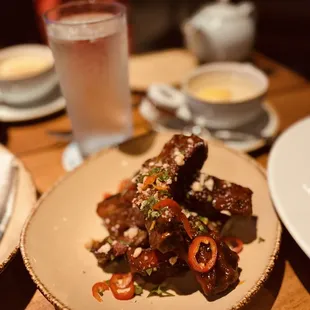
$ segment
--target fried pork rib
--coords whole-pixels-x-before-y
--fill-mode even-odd
[[[190,245],[197,236],[207,236],[215,241],[217,248],[216,264],[207,272],[200,273],[192,269],[205,294],[210,297],[225,291],[237,283],[239,277],[238,266],[238,255],[229,249],[219,235],[220,227],[225,221],[220,211],[228,211],[232,214],[247,216],[252,213],[252,190],[211,176],[200,174],[200,170],[207,157],[208,149],[203,140],[196,136],[175,135],[164,147],[159,155],[145,162],[139,172],[134,179],[134,183],[129,183],[120,193],[110,197],[98,204],[97,212],[111,235],[100,242],[93,242],[90,250],[96,256],[99,265],[103,267],[116,258],[125,257],[132,273],[145,277],[148,281],[161,283],[166,278],[189,269],[188,258]],[[196,256],[197,260],[205,265],[210,259],[210,249],[206,246],[201,246]],[[158,204],[163,204],[168,199],[174,199],[184,209],[169,207],[158,208]],[[192,234],[191,239],[180,216],[180,209],[187,219]],[[210,222],[207,218],[214,218],[216,223]]]
[[[157,249],[163,253],[169,252],[178,247],[184,242],[180,233],[178,217],[168,210],[163,213],[152,210],[157,202],[169,198],[176,200],[183,200],[186,193],[179,189],[185,187],[189,187],[193,180],[195,175],[201,168],[207,157],[207,147],[203,140],[196,136],[189,137],[181,135],[175,135],[163,148],[162,152],[158,156],[146,161],[136,178],[137,188],[137,192],[133,202],[133,207],[139,209],[144,216],[145,226],[149,235],[149,241],[151,248]]]
[[[251,216],[252,212],[252,191],[248,188],[223,180],[213,176],[208,176],[202,173],[200,173],[192,185],[190,189],[187,193],[185,201],[185,204],[188,208],[206,216],[209,216],[220,211],[228,211],[233,215]]]
[[[97,209],[97,213],[103,220],[104,225],[108,230],[110,235],[116,237],[122,235],[128,228],[137,226],[139,228],[145,230],[144,218],[140,211],[136,208],[132,208],[132,201],[135,196],[136,192],[136,183],[129,183],[127,188],[125,188],[122,192],[112,196],[104,200],[98,204]]]

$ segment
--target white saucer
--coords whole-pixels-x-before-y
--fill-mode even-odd
[[[44,117],[55,113],[60,111],[64,109],[66,105],[65,99],[62,96],[59,87],[56,87],[50,94],[43,98],[39,101],[33,103],[33,105],[25,107],[17,107],[6,104],[0,105],[0,122],[14,122],[27,121],[36,119]]]
[[[262,112],[260,116],[254,121],[241,127],[234,129],[237,131],[248,133],[257,136],[261,135],[269,137],[273,137],[277,134],[279,127],[279,117],[277,113],[273,107],[267,101],[262,104]],[[172,118],[162,118],[155,114],[159,112],[154,111],[155,108],[150,104],[146,98],[144,98],[141,103],[139,110],[140,114],[148,121],[150,122],[154,130],[158,132],[181,132],[184,127],[184,122],[177,119]],[[253,139],[245,141],[225,141],[224,144],[229,147],[243,152],[251,152],[256,150],[264,146],[267,140],[257,138],[253,138]],[[212,137],[206,136],[202,138],[210,139]],[[156,120],[160,119],[162,121],[160,123]]]

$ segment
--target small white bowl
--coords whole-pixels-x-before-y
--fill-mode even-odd
[[[40,99],[50,92],[57,84],[57,79],[54,67],[54,59],[51,51],[48,46],[37,44],[24,44],[22,45],[18,45],[6,48],[0,50],[0,63],[5,60],[10,58],[24,56],[29,56],[41,58],[45,58],[48,64],[47,66],[40,71],[28,76],[20,77],[0,78],[0,100],[8,104],[16,106],[23,106],[33,104],[33,101]]]
[[[220,62],[205,65],[200,67],[187,77],[183,83],[183,91],[187,97],[187,101],[194,118],[198,123],[202,123],[210,128],[219,129],[230,129],[238,127],[250,122],[257,118],[261,112],[261,105],[266,94],[269,84],[267,76],[260,70],[250,64],[245,64],[234,62]],[[253,96],[249,95],[243,100],[236,101],[232,100],[228,102],[209,101],[198,98],[195,94],[196,90],[207,85],[204,80],[208,75],[222,73],[227,74],[250,81],[254,85],[255,83],[256,91],[253,90]]]

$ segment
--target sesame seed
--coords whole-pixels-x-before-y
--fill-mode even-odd
[[[209,178],[205,183],[206,188],[210,191],[212,191],[214,187],[214,180],[211,178]]]
[[[124,232],[124,236],[129,238],[132,239],[138,235],[138,228],[136,227],[130,227],[129,229]]]
[[[140,247],[136,248],[132,256],[135,258],[136,258],[142,253],[142,249],[143,248]]]
[[[100,247],[97,251],[97,253],[102,253],[107,254],[111,249],[111,245],[108,243],[106,243]]]
[[[179,256],[177,256],[169,258],[169,262],[172,266],[175,265],[176,261],[177,263],[178,257]]]
[[[198,192],[202,191],[202,187],[200,183],[196,181],[192,184],[192,185],[191,187],[194,192]]]
[[[181,153],[180,155],[176,155],[174,159],[178,166],[183,166],[185,164],[184,159],[184,157]]]

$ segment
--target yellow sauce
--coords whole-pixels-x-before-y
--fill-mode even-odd
[[[46,58],[42,58],[33,56],[17,56],[15,57],[7,58],[0,63],[0,79],[9,79],[9,80],[29,77],[37,74],[46,70],[52,64]]]
[[[230,101],[232,98],[232,94],[230,90],[229,89],[221,88],[212,88],[206,87],[208,88],[203,88],[199,90],[196,94],[197,97],[202,100],[207,101],[216,101],[214,102],[221,101]]]

